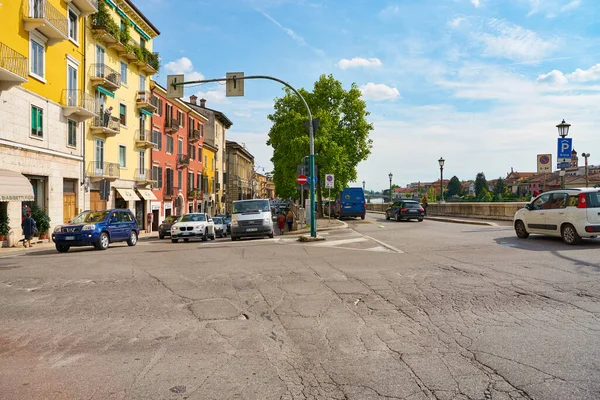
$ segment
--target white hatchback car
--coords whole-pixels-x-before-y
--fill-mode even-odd
[[[534,199],[522,209],[517,212],[514,217],[514,227],[518,238],[526,238],[531,234],[541,234],[562,237],[566,244],[576,244],[580,242],[582,237],[587,238],[594,238],[600,235],[600,188],[589,188],[573,189],[569,188],[549,191],[540,195]]]

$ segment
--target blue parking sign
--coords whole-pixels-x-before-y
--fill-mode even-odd
[[[571,159],[572,155],[572,139],[570,138],[559,138],[558,141],[558,154],[557,158]]]

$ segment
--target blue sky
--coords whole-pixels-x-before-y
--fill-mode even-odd
[[[505,175],[512,168],[518,171],[536,171],[536,153],[556,153],[557,125],[563,118],[572,124],[570,135],[578,152],[590,152],[592,165],[600,158],[600,21],[600,3],[596,0],[322,0],[262,0],[188,1],[149,0],[136,3],[162,32],[153,45],[163,61],[158,81],[164,84],[168,73],[186,73],[186,79],[217,78],[231,71],[277,76],[297,87],[311,88],[321,73],[332,74],[347,88],[354,82],[361,86],[375,128],[371,135],[374,145],[370,158],[358,166],[359,182],[365,181],[368,190],[388,187],[388,172],[394,173],[394,183],[404,186],[411,182],[436,180],[439,176],[438,158],[442,155],[446,160],[444,178],[456,175],[462,180],[473,179],[480,170],[490,179]],[[186,95],[195,94],[208,100],[207,106],[224,111],[234,123],[228,138],[245,144],[254,155],[257,167],[271,170],[271,149],[265,144],[270,124],[266,117],[272,110],[273,99],[283,93],[279,85],[268,81],[247,81],[245,98],[225,98],[223,86],[216,84],[186,88]]]

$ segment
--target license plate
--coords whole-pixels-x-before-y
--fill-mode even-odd
[[[249,232],[254,232],[258,230],[257,228],[247,228],[246,231]]]
[[[351,206],[349,205],[345,206],[343,207],[345,208],[351,208]]]
[[[190,235],[190,232],[182,232],[182,235],[185,236]]]
[[[65,240],[69,240],[70,241],[75,240],[75,237],[73,236],[67,236],[66,235]]]
[[[416,210],[409,210],[409,212],[414,213],[419,212]]]

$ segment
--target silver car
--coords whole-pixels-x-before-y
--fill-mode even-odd
[[[227,237],[227,225],[223,217],[213,217],[212,219],[214,223],[215,231],[215,235],[220,238]]]

